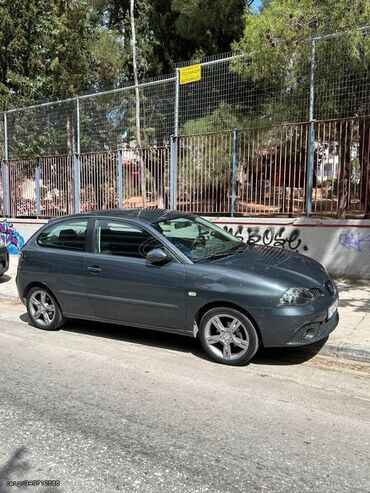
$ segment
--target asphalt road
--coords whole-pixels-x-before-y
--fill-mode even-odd
[[[215,364],[206,359],[194,340],[133,329],[72,321],[64,330],[49,333],[30,327],[21,305],[0,301],[0,493],[16,491],[71,492],[223,492],[370,492],[370,366],[316,355],[310,359],[298,352],[277,351],[261,352],[249,367],[231,368]],[[20,488],[6,485],[6,481],[39,480],[60,480],[60,486]]]

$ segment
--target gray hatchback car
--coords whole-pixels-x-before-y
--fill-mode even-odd
[[[59,328],[68,317],[120,324],[198,337],[206,353],[217,362],[232,365],[245,365],[255,354],[260,344],[265,347],[302,346],[326,338],[338,324],[338,295],[337,288],[321,264],[301,254],[277,248],[246,244],[215,225],[195,215],[165,210],[111,210],[68,216],[50,221],[29,240],[21,252],[17,277],[19,295],[26,305],[32,324],[42,329],[53,330]]]

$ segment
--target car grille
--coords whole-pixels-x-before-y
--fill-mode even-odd
[[[321,289],[322,288],[310,288],[310,292],[316,297],[321,296],[319,295],[323,295],[323,293]]]

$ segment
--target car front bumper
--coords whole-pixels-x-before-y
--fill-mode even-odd
[[[338,297],[333,297],[324,301],[318,305],[276,307],[272,309],[261,311],[255,314],[256,321],[260,329],[263,345],[267,347],[302,346],[314,343],[327,337],[337,327],[339,320],[339,314],[337,310],[328,320],[328,308]]]

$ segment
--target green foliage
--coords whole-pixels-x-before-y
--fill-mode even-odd
[[[118,86],[128,82],[129,78],[129,74],[125,67],[131,63],[131,54],[123,45],[122,41],[117,37],[115,33],[105,29],[97,29],[97,36],[92,45],[92,52],[95,64],[94,71],[95,87],[101,90],[109,90],[116,85]]]
[[[50,31],[51,6],[49,0],[28,1],[16,0],[9,2],[5,0],[1,0],[0,7],[0,110],[5,108],[14,103],[20,104],[29,101],[38,93],[38,89],[43,86],[45,76],[42,72],[46,61],[45,45],[46,37],[45,33]]]
[[[214,112],[204,117],[193,120],[187,120],[181,128],[181,133],[184,135],[214,132],[222,132],[226,129],[241,128],[249,127],[247,118],[239,114],[232,105],[222,102]]]
[[[315,35],[350,29],[349,35],[317,43],[316,94],[316,118],[365,113],[369,108],[369,100],[361,84],[370,67],[370,38],[351,28],[370,23],[370,3],[362,0],[263,0],[259,14],[251,8],[253,1],[237,0],[135,0],[139,74],[141,78],[172,72],[177,61],[193,59],[229,50],[234,39],[234,52],[255,53],[251,57],[233,62],[229,71],[243,78],[246,101],[239,106],[233,105],[233,90],[241,87],[239,77],[233,87],[231,77],[221,103],[217,108],[212,101],[219,101],[220,87],[217,72],[202,81],[202,91],[209,96],[204,105],[204,116],[198,120],[199,107],[189,105],[186,121],[180,131],[185,134],[268,125],[278,121],[302,121],[307,119],[311,46],[306,40]],[[0,110],[47,100],[63,98],[85,92],[105,90],[120,86],[132,80],[129,10],[130,0],[0,0]],[[10,149],[16,155],[33,155],[75,151],[75,106],[64,105],[44,112],[32,111],[14,114],[14,119],[9,118]],[[82,149],[114,149],[118,145],[135,137],[134,93],[129,91],[81,102]],[[164,89],[156,94],[153,85],[149,91],[140,90],[143,144],[170,137],[165,126],[173,104],[172,94]],[[182,87],[182,102],[194,96],[194,87]],[[333,75],[339,90],[332,90]]]
[[[262,0],[261,3],[260,10],[262,11],[270,6],[273,0]]]
[[[222,102],[216,110],[209,115],[202,118],[187,121],[181,128],[181,132],[184,137],[183,142],[183,150],[181,154],[181,165],[179,169],[179,192],[180,200],[190,200],[192,191],[197,195],[201,186],[205,190],[212,186],[221,187],[230,182],[231,170],[231,132],[225,132],[225,129],[244,128],[250,124],[232,105]],[[192,183],[192,176],[202,176],[202,183]],[[191,137],[187,140],[186,135],[199,134],[205,133],[209,135],[202,135],[199,139]],[[218,134],[213,137],[213,132],[224,132]]]
[[[12,151],[15,156],[20,156],[25,159],[30,159],[39,156],[48,155],[52,154],[54,149],[62,149],[66,147],[65,138],[65,134],[53,126],[49,126],[46,132],[44,131],[37,132],[35,128],[24,138],[14,138],[12,145]]]
[[[172,0],[171,4],[175,19],[175,34],[178,38],[178,43],[182,44],[187,52],[183,52],[183,60],[191,59],[194,53],[200,52],[205,55],[209,55],[230,50],[230,43],[239,37],[242,31],[242,15],[245,1],[235,0],[230,0],[226,2],[223,0],[189,0],[185,2],[182,0]]]
[[[88,0],[71,1],[63,0],[15,0],[11,2],[0,0],[0,111],[14,107],[24,106],[50,99],[62,99],[83,92],[110,88],[125,77],[122,69],[130,54],[124,50],[118,37],[100,26],[98,16]],[[76,137],[75,124],[75,105],[63,103],[63,106],[49,107],[43,111],[41,108],[13,113],[8,117],[8,129],[10,156],[32,157],[40,155],[71,152],[75,149],[74,142]]]
[[[352,107],[352,113],[362,110],[361,80],[368,74],[370,63],[370,37],[355,29],[361,26],[370,24],[370,3],[362,0],[328,0],[324,1],[314,0],[272,0],[265,3],[260,15],[244,15],[244,32],[240,40],[234,44],[235,53],[244,52],[253,54],[251,60],[237,68],[238,73],[262,86],[267,93],[271,92],[286,105],[307,99],[310,73],[311,45],[306,41],[317,35],[348,31],[347,35],[322,41],[317,41],[316,66],[315,76],[317,84],[317,119],[329,114],[333,116],[344,116],[348,111],[348,98]],[[337,89],[344,86],[350,89],[350,98],[347,91],[333,91],[330,85],[335,77]]]
[[[88,0],[73,1],[61,0],[12,0],[0,0],[0,110],[51,98],[55,99],[71,96],[81,92],[103,87],[112,87],[121,72],[128,55],[122,50],[118,38],[102,29],[98,22],[99,18]]]
[[[234,40],[239,38],[242,32],[242,15],[245,4],[244,0],[191,0],[186,1],[178,0],[135,0],[135,16],[136,20],[138,63],[141,77],[149,77],[172,72],[176,62],[192,59],[196,57],[229,51]],[[129,12],[129,0],[96,0],[96,7],[100,14],[101,22],[109,29],[121,34],[130,33]],[[125,35],[125,48],[129,48],[130,37]]]

